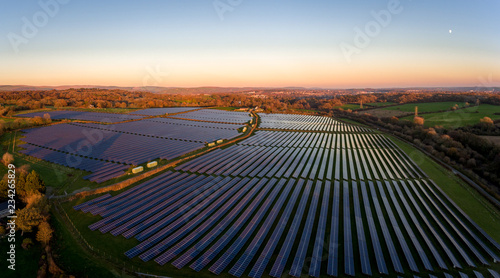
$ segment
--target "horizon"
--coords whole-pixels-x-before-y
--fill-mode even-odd
[[[354,3],[311,1],[305,3],[298,1],[232,1],[219,0],[205,3],[179,2],[167,1],[162,3],[125,1],[87,2],[48,0],[33,3],[11,2],[2,4],[4,24],[0,28],[3,39],[0,44],[0,84],[38,84],[29,86],[77,86],[158,87],[195,88],[204,87],[298,87],[322,89],[473,87],[500,87],[500,38],[494,35],[500,33],[500,25],[496,16],[500,10],[500,2],[491,0],[478,2],[462,1],[426,1],[392,0],[371,2],[366,0]]]

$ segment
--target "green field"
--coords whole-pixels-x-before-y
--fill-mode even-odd
[[[500,115],[493,114],[500,112],[500,106],[493,105],[487,104],[480,104],[482,105],[470,107],[454,111],[450,111],[437,113],[419,115],[425,119],[424,125],[428,127],[438,126],[442,126],[446,128],[455,128],[463,126],[472,125],[479,123],[481,118],[485,117],[489,117],[494,120],[500,119]],[[414,116],[403,117],[402,119],[412,120]]]
[[[17,232],[15,237],[16,239],[15,245],[16,264],[15,271],[10,271],[7,267],[9,264],[7,260],[6,261],[7,255],[6,254],[9,250],[9,245],[12,244],[8,242],[7,237],[0,238],[0,253],[2,257],[2,260],[0,260],[0,277],[4,278],[35,277],[38,270],[38,262],[42,253],[42,248],[38,242],[34,239],[35,237],[33,233],[27,233],[22,237],[20,232]],[[34,244],[32,247],[27,250],[23,249],[21,245],[24,238],[29,238],[27,237],[31,238]]]
[[[396,103],[390,102],[378,102],[374,103],[367,103],[363,105],[378,107],[379,106],[384,106],[393,105]]]
[[[433,112],[437,111],[450,110],[456,103],[460,107],[464,107],[465,103],[457,102],[432,102],[430,103],[410,103],[394,106],[383,108],[385,110],[395,110],[405,112],[414,112],[415,110],[415,106],[419,107],[418,108],[418,112]]]

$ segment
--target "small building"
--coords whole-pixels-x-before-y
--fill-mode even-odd
[[[208,147],[212,147],[215,146],[215,142],[212,142],[207,144]]]
[[[219,144],[223,143],[224,139],[219,139],[215,142],[218,144]]]
[[[150,168],[154,167],[158,165],[158,162],[157,161],[154,161],[147,163],[147,167]]]
[[[132,173],[135,173],[133,174],[141,172],[145,169],[144,168],[143,166],[140,166],[132,169]]]

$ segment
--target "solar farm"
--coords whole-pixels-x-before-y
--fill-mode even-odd
[[[173,167],[145,181],[139,182],[120,191],[78,200],[72,208],[80,214],[98,216],[98,220],[87,226],[91,233],[107,234],[135,244],[121,256],[135,263],[153,262],[159,266],[200,272],[209,276],[221,275],[243,277],[499,277],[500,245],[457,206],[425,172],[388,137],[371,129],[320,116],[281,114],[259,114],[257,130],[249,137],[222,148],[218,148]],[[222,138],[230,140],[238,136],[238,130],[253,119],[247,112],[230,112],[207,109],[179,111],[171,117],[154,117],[114,124],[72,123],[27,130],[23,153],[64,165],[64,155],[81,158],[86,171],[94,172],[90,179],[105,178],[108,167],[111,175],[156,158],[171,159],[204,147],[205,143]],[[87,148],[78,143],[85,138],[85,130],[90,134],[100,134],[103,143],[95,145],[89,154],[82,154]],[[145,115],[156,115],[156,112],[141,112]],[[92,165],[92,161],[99,162],[99,167]]]
[[[236,114],[237,120],[227,119],[227,123],[216,123],[208,121],[198,121],[184,120],[162,117],[145,117],[136,115],[65,111],[53,111],[48,114],[66,119],[70,118],[81,120],[90,119],[88,123],[80,122],[61,123],[42,127],[23,130],[23,137],[19,152],[31,156],[53,163],[89,172],[91,173],[83,178],[98,183],[107,181],[124,175],[128,169],[157,159],[171,160],[204,148],[208,143],[218,140],[229,140],[242,134],[238,131],[244,126],[242,122],[245,118],[247,122],[252,119],[248,113]],[[194,108],[170,108],[177,113],[194,111]],[[22,114],[23,117],[32,116],[38,116],[38,113]],[[220,111],[220,115],[227,115],[226,111]],[[214,111],[210,113],[216,116],[218,111]],[[168,108],[161,108],[164,113]],[[92,123],[96,121],[102,123]]]

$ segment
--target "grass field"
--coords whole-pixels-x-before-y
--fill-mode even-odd
[[[363,105],[378,107],[376,106],[384,106],[393,105],[396,103],[390,102],[378,102],[374,103],[367,103]]]
[[[500,119],[500,115],[494,115],[494,113],[498,113],[500,110],[500,106],[491,105],[487,104],[482,104],[479,106],[475,106],[467,108],[454,111],[450,111],[438,113],[434,113],[421,115],[425,120],[424,125],[429,127],[438,126],[442,126],[448,128],[453,128],[470,125],[476,124],[480,122],[480,119],[486,116],[494,120]],[[411,120],[414,116],[410,116],[402,118],[405,119]]]
[[[450,110],[456,103],[460,107],[464,107],[465,103],[457,102],[434,102],[430,103],[410,103],[394,106],[383,108],[381,109],[388,110],[393,110],[407,112],[414,112],[415,110],[415,106],[419,107],[418,108],[418,112],[433,112],[437,111]]]
[[[209,109],[213,109],[222,110],[229,111],[233,111],[240,108],[241,107],[213,107]],[[202,108],[204,107],[200,107],[198,108]]]
[[[28,237],[28,234],[22,237],[20,233],[21,232],[17,232],[15,246],[16,244],[15,254],[16,266],[14,271],[9,270],[7,267],[9,264],[6,259],[7,257],[6,253],[10,250],[8,248],[11,243],[8,242],[6,237],[0,239],[0,253],[2,257],[0,261],[0,277],[5,278],[31,277],[35,277],[38,270],[38,262],[42,253],[42,249],[39,243],[35,240],[33,235],[31,233],[29,236],[32,240],[34,244],[31,248],[27,250],[23,249],[21,245],[24,238]]]

